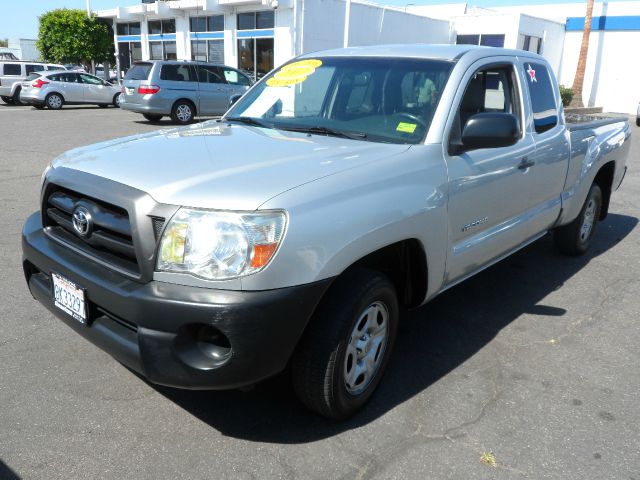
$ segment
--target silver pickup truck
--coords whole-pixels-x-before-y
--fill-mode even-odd
[[[528,52],[466,46],[403,45],[340,49],[299,57],[272,72],[253,87],[218,121],[114,140],[72,150],[53,161],[42,176],[41,210],[28,218],[23,231],[24,272],[32,295],[74,330],[153,383],[192,389],[221,389],[248,386],[290,367],[295,391],[304,404],[325,417],[346,418],[368,400],[381,379],[393,347],[401,310],[420,306],[438,294],[552,231],[560,251],[575,256],[588,250],[597,225],[607,215],[611,193],[618,188],[625,174],[630,132],[627,119],[611,119],[567,125],[555,78],[545,58]]]

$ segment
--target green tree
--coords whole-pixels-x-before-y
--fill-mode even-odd
[[[88,65],[92,59],[98,62],[113,62],[114,56],[113,33],[111,27],[101,20],[94,16],[88,18],[85,11],[78,9],[68,9],[64,8],[49,11],[39,17],[39,29],[37,46],[44,60],[48,62],[81,64]]]
[[[8,39],[3,39],[5,40],[0,40],[0,47],[8,47]]]

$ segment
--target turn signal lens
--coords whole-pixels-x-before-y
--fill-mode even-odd
[[[258,244],[254,245],[253,256],[251,260],[250,267],[258,269],[263,267],[268,263],[275,252],[277,248],[278,244],[276,243],[271,243],[269,244]]]

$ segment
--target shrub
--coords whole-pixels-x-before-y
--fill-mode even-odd
[[[563,105],[565,107],[569,106],[573,98],[574,94],[572,88],[566,87],[562,85],[560,85],[560,93]]]

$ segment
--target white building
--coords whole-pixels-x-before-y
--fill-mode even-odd
[[[346,6],[345,0],[189,0],[155,1],[145,0],[140,4],[99,11],[98,16],[114,21],[115,38],[121,69],[126,70],[132,61],[147,59],[196,59],[224,63],[260,76],[298,54],[343,46]],[[540,53],[548,59],[562,84],[571,87],[577,64],[586,8],[584,3],[556,4],[487,8],[471,7],[465,3],[423,6],[387,7],[358,0],[351,3],[347,41],[350,46],[386,43],[467,43],[523,49]],[[640,97],[637,79],[640,72],[640,64],[632,49],[640,43],[640,1],[597,2],[594,10],[587,67],[583,89],[583,99],[587,105],[603,107],[605,111],[634,113]]]
[[[7,47],[0,47],[0,53],[10,53],[20,60],[32,61],[36,61],[40,59],[40,53],[36,46],[36,39],[15,38],[17,39],[9,39]]]
[[[97,16],[113,20],[118,56],[121,70],[126,70],[132,61],[151,59],[196,59],[222,63],[242,69],[259,77],[300,53],[343,46],[345,18],[345,0],[178,0],[174,1],[159,1],[99,11]],[[367,45],[385,43],[450,43],[451,36],[450,22],[404,12],[400,9],[353,1],[350,8],[349,45]]]

